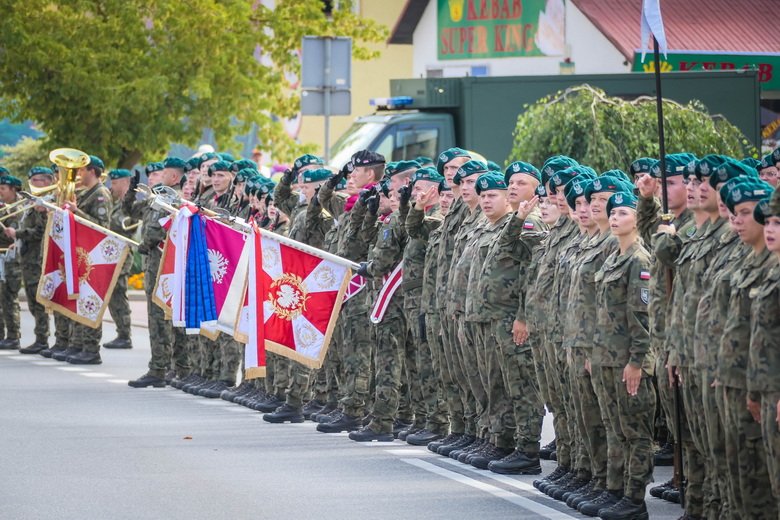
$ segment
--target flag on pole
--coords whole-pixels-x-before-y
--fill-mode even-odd
[[[36,298],[39,303],[82,324],[95,328],[99,326],[129,250],[128,244],[124,241],[85,223],[67,210],[54,211],[49,215],[44,242],[43,267]]]
[[[173,239],[175,233],[171,231],[173,223],[173,216],[168,216],[160,219],[160,224],[168,233],[162,247],[162,255],[154,288],[152,294],[152,301],[164,310],[166,319],[172,319],[172,303],[173,279],[175,270],[176,248]]]
[[[185,330],[187,334],[199,334],[202,325],[215,326],[217,317],[214,291],[214,287],[211,280],[211,272],[206,241],[204,219],[201,214],[196,213],[190,217],[189,239],[186,258],[184,303],[185,321]]]
[[[279,242],[272,233],[255,232],[250,263],[248,287],[249,314],[253,321],[249,329],[249,342],[246,349],[245,365],[251,378],[252,368],[261,368],[260,360],[266,350],[297,361],[310,368],[321,368],[351,275],[350,262],[301,244],[297,247]]]
[[[249,260],[252,267],[248,271],[248,276],[246,298],[246,304],[242,313],[244,330],[241,332],[246,334],[247,344],[245,350],[245,375],[247,379],[266,377],[266,351],[264,331],[263,309],[262,305],[264,292],[261,277],[257,273],[262,270],[262,240],[259,232],[255,227],[249,241]],[[250,326],[250,316],[257,317]]]
[[[641,60],[644,62],[647,47],[652,36],[658,41],[658,46],[661,53],[666,57],[668,48],[665,33],[660,6],[660,0],[643,0],[641,14],[641,47],[642,53]],[[652,50],[652,45],[649,46]]]

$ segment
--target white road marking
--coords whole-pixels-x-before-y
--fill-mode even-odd
[[[452,459],[447,459],[443,462],[459,465],[457,466],[468,471],[479,473],[482,476],[524,491],[529,491],[539,495],[540,497],[549,498],[545,495],[540,494],[532,485],[515,479],[508,476],[494,473],[490,471],[481,470],[472,466],[466,465]]]
[[[34,356],[28,355],[20,354],[22,355],[9,355],[8,357],[9,359],[20,360],[28,361],[33,360],[36,358]],[[14,351],[9,351],[12,352]]]
[[[434,453],[429,451],[425,448],[400,448],[396,449],[388,449],[384,451],[394,455],[401,456],[417,456],[415,457],[430,455],[434,455]]]
[[[58,367],[55,369],[69,372],[84,372],[88,370],[87,368],[77,367],[63,366],[65,367]]]
[[[13,350],[0,350],[0,355],[5,356],[10,356],[15,354],[19,351]]]
[[[505,500],[550,520],[566,520],[576,518],[575,517],[518,495],[506,490],[446,469],[419,459],[400,459],[404,462],[411,465],[449,479],[486,492],[494,496]]]
[[[39,366],[52,366],[59,365],[60,363],[56,361],[46,360],[42,360],[40,361],[33,361],[32,364]]]
[[[122,384],[126,385],[128,381],[129,380],[123,379],[108,379],[107,381],[111,383],[118,384]]]
[[[113,377],[113,375],[105,373],[97,372],[84,372],[79,374],[80,375],[85,377],[98,378],[109,378]]]

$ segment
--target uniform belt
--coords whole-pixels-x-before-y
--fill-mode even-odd
[[[401,285],[402,290],[409,290],[419,288],[423,286],[423,281],[424,280],[421,279],[417,280],[412,280],[408,281],[404,280]]]

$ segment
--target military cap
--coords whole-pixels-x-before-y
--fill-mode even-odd
[[[45,175],[54,176],[54,172],[51,168],[40,166],[34,166],[29,170],[27,174],[28,178],[30,178],[36,175]],[[10,175],[9,171],[4,169],[5,170],[4,174]]]
[[[487,159],[486,164],[488,168],[488,171],[495,171],[499,172],[503,169],[495,162]]]
[[[619,207],[627,207],[636,210],[638,198],[633,193],[619,192],[615,192],[610,198],[607,204],[606,210],[608,215],[610,215],[612,210]]]
[[[420,180],[433,182],[440,183],[444,181],[444,177],[437,172],[434,168],[418,168],[413,175],[412,173],[411,182],[412,184]]]
[[[203,160],[199,157],[192,157],[185,162],[186,166],[185,168],[185,172],[190,172],[196,170],[198,170],[202,161]]]
[[[255,195],[257,192],[259,185],[256,183],[251,181],[247,181],[244,186],[244,193],[246,196]]]
[[[134,174],[127,169],[114,169],[109,171],[108,175],[109,179],[113,180],[118,179],[130,177]]]
[[[656,159],[647,157],[643,157],[637,159],[631,163],[630,168],[630,172],[635,176],[642,173],[649,174],[653,166],[657,163]]]
[[[688,164],[697,159],[695,155],[687,153],[676,153],[674,154],[667,154],[665,157],[665,172],[667,177],[672,176],[682,175],[687,178],[689,173]],[[659,160],[651,167],[650,174],[653,178],[661,179],[661,161]]]
[[[346,178],[342,178],[339,182],[334,189],[334,191],[342,191],[346,189],[347,187],[347,182]]]
[[[22,181],[19,179],[11,175],[2,175],[0,178],[0,185],[7,185],[12,187],[18,190],[22,188]]]
[[[248,159],[242,159],[237,161],[236,161],[231,164],[231,170],[236,173],[244,169],[250,168],[256,171],[258,166],[256,162]]]
[[[563,186],[570,182],[574,178],[582,172],[576,165],[556,172],[550,176],[549,182],[552,193],[556,193],[557,189],[558,188]]]
[[[764,156],[763,157],[756,168],[759,171],[770,168],[775,167],[775,162],[771,153]]]
[[[229,162],[231,163],[235,161],[235,159],[233,155],[228,152],[218,152],[217,155],[218,156],[220,160]]]
[[[10,171],[6,168],[2,166],[0,166],[0,175],[11,175]]]
[[[771,195],[774,190],[771,185],[755,177],[738,177],[727,182],[720,190],[721,198],[733,215],[736,205],[745,202],[755,201],[757,202]]]
[[[445,181],[439,182],[438,192],[441,193],[445,191],[451,191],[451,186]]]
[[[585,196],[587,201],[591,202],[591,196],[595,193],[613,193],[620,192],[633,193],[634,186],[631,182],[610,175],[604,174],[593,180],[585,187]]]
[[[579,165],[577,161],[569,157],[562,155],[555,155],[557,156],[552,156],[547,159],[542,166],[541,171],[543,184],[547,184],[550,178],[557,172]]]
[[[442,175],[444,174],[444,166],[451,161],[456,158],[461,157],[466,157],[471,158],[470,153],[463,149],[458,147],[454,147],[444,151],[439,154],[437,163],[436,168],[439,174]]]
[[[758,171],[761,164],[761,161],[752,157],[746,157],[739,161],[740,162]]]
[[[569,206],[573,210],[576,206],[576,199],[581,196],[585,197],[590,185],[596,179],[588,179],[590,178],[580,179],[579,176],[574,178],[564,186],[564,195]]]
[[[611,176],[611,177],[623,180],[629,183],[633,183],[632,182],[631,178],[623,171],[619,169],[612,169],[602,173],[601,176]],[[643,172],[646,173],[648,172]]]
[[[482,174],[477,178],[475,188],[477,195],[485,191],[496,190],[507,190],[507,185],[504,179],[504,177],[500,172],[494,171],[490,171]]]
[[[212,160],[220,160],[221,158],[217,153],[213,152],[207,152],[200,155],[200,162],[199,166],[204,162]]]
[[[251,167],[247,167],[240,170],[236,173],[235,182],[247,182],[251,178],[259,177],[260,175],[256,169]]]
[[[164,166],[162,162],[151,162],[153,163],[148,163],[145,168],[145,172],[147,175],[154,172],[163,170]]]
[[[715,154],[709,154],[701,158],[690,162],[688,166],[689,170],[689,178],[692,173],[700,182],[706,177],[710,177],[717,168],[727,160],[732,159],[727,156]]]
[[[508,184],[511,177],[515,174],[525,174],[531,176],[541,183],[541,174],[536,167],[529,163],[521,161],[515,161],[508,165],[504,172],[505,182]]]
[[[410,161],[404,160],[395,162],[395,166],[388,174],[388,167],[385,171],[385,177],[389,178],[399,173],[414,169],[416,170],[422,167],[417,161]]]
[[[324,160],[320,157],[310,154],[304,154],[296,159],[293,164],[292,171],[297,174],[299,170],[307,166],[312,165],[322,166],[325,164]]]
[[[105,168],[104,162],[98,157],[94,155],[89,155],[90,160],[87,166],[87,168],[100,170],[102,172]]]
[[[487,173],[488,171],[486,164],[480,161],[474,160],[470,160],[461,165],[454,176],[453,181],[454,185],[460,185],[462,179],[471,175]]]
[[[224,160],[220,160],[210,165],[208,169],[208,175],[211,176],[216,172],[219,171],[231,172],[230,166],[232,164]]]
[[[329,170],[324,168],[313,169],[307,170],[301,173],[300,182],[305,183],[314,183],[324,181],[332,177],[333,173]]]
[[[435,169],[435,165],[433,159],[429,157],[425,156],[418,156],[413,160],[419,163],[421,167],[434,167]]]
[[[771,204],[771,197],[766,197],[760,201],[754,208],[753,217],[756,222],[762,225],[765,225],[766,219],[773,216],[780,216],[780,213],[777,212],[775,207]]]
[[[546,184],[540,184],[540,185],[536,187],[535,192],[536,196],[540,197],[540,198],[549,196],[548,195],[547,189],[545,185]]]
[[[369,150],[361,150],[352,155],[352,162],[355,167],[365,167],[382,164],[386,163],[385,157],[379,153]]]
[[[384,178],[390,178],[396,174],[397,172],[398,174],[397,166],[398,162],[396,161],[390,161],[392,162],[387,162],[385,165]]]
[[[177,157],[167,157],[163,162],[164,169],[165,168],[178,169],[185,170],[187,166],[185,161]]]
[[[776,164],[780,162],[780,146],[773,151],[771,155],[775,163]]]
[[[712,188],[716,188],[718,184],[727,182],[732,179],[740,177],[752,177],[757,178],[757,171],[751,168],[743,163],[732,158],[729,158],[719,165],[710,176],[708,182]]]

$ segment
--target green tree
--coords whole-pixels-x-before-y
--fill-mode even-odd
[[[567,155],[599,171],[617,168],[626,169],[636,158],[660,156],[657,129],[656,98],[643,97],[630,101],[608,96],[601,90],[585,85],[581,85],[542,99],[531,105],[518,118],[510,160],[520,158],[540,166],[548,156],[556,154]],[[746,155],[757,156],[757,152],[739,129],[720,116],[711,116],[703,105],[696,101],[683,105],[670,100],[663,100],[666,153],[689,152],[701,156],[712,153],[725,154],[740,158]]]
[[[0,146],[0,150],[2,157],[0,164],[5,167],[14,175],[24,181],[27,179],[27,172],[34,166],[48,166],[51,164],[48,158],[48,151],[44,148],[42,139],[35,139],[28,137],[23,137],[14,145],[6,145]]]
[[[158,158],[173,141],[194,146],[205,127],[213,129],[222,148],[233,148],[235,135],[247,132],[255,122],[264,146],[285,161],[301,150],[285,133],[276,117],[290,117],[298,111],[299,95],[290,88],[289,78],[300,71],[300,59],[296,52],[304,35],[353,37],[353,58],[366,60],[376,55],[365,44],[384,40],[388,30],[375,22],[354,15],[350,1],[340,1],[329,19],[323,13],[323,0],[277,0],[273,10],[254,0],[0,0],[4,15],[0,18],[3,46],[0,58],[0,114],[17,121],[33,119],[47,135],[46,147],[74,147],[103,157],[108,165],[130,166],[143,159]]]

